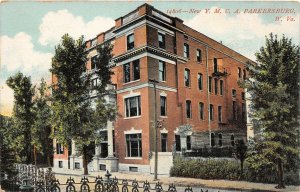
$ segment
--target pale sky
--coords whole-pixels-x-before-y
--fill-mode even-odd
[[[11,1],[0,4],[0,99],[0,114],[7,115],[11,115],[13,104],[13,92],[5,83],[6,79],[19,71],[31,77],[33,83],[37,85],[42,77],[50,81],[50,74],[49,70],[54,52],[54,46],[57,45],[62,35],[68,33],[75,38],[84,35],[87,40],[108,29],[114,26],[114,20],[128,13],[144,3],[145,1],[105,2],[101,1],[77,2],[37,2],[32,1],[24,2]],[[210,2],[200,1],[188,2],[178,1],[164,2],[147,1],[147,2],[163,12],[182,19],[185,24],[233,49],[251,59],[255,61],[255,54],[264,43],[265,36],[272,32],[279,35],[285,34],[287,37],[292,38],[295,44],[299,44],[300,12],[300,5],[298,1],[290,2],[274,2],[270,1],[260,2],[238,2],[234,1],[230,2]],[[253,13],[254,9],[277,9],[286,13],[262,13]],[[215,9],[220,9],[220,13],[215,13]]]

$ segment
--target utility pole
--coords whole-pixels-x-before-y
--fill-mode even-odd
[[[154,121],[155,137],[155,147],[154,145],[155,153],[155,157],[154,174],[154,180],[157,180],[157,175],[158,159],[158,135],[157,118],[157,109],[156,92],[156,83],[159,83],[159,81],[153,79],[149,79],[149,82],[153,84],[154,88]]]

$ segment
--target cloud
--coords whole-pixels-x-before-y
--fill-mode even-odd
[[[94,38],[98,34],[107,30],[114,26],[115,23],[113,19],[109,18],[101,17],[96,17],[92,20],[87,22],[84,21],[83,17],[79,16],[75,16],[67,10],[61,10],[54,12],[49,12],[42,18],[42,22],[39,27],[40,33],[39,42],[43,45],[56,45],[64,34],[67,33],[76,39],[82,35],[84,35],[86,39]]]
[[[264,45],[265,36],[272,32],[279,35],[285,34],[287,37],[292,38],[297,42],[299,41],[299,32],[298,21],[291,22],[286,20],[286,18],[281,22],[275,22],[275,15],[271,15],[268,17],[274,17],[272,22],[267,23],[261,18],[262,14],[246,14],[242,13],[238,14],[230,13],[232,14],[226,14],[224,9],[220,9],[221,13],[214,14],[212,13],[208,14],[204,12],[201,12],[194,17],[186,21],[185,24],[210,37],[216,40],[221,41],[227,46],[243,54],[251,59],[255,60],[254,53],[258,51],[260,47]],[[210,10],[212,11],[220,8],[216,7],[212,7]],[[300,18],[299,15],[293,15],[298,19]]]
[[[34,70],[45,71],[49,69],[51,65],[51,61],[52,53],[45,53],[35,50],[33,45],[31,36],[23,32],[20,32],[11,38],[7,36],[0,36],[1,48],[0,52],[1,54],[1,70],[7,70],[8,72],[12,72],[18,70],[22,71],[26,73],[30,72]]]
[[[20,71],[26,75],[31,77],[32,83],[35,84],[43,77],[47,80],[50,76],[49,70],[51,66],[51,59],[53,55],[52,53],[45,53],[35,50],[33,45],[31,36],[23,32],[20,32],[13,37],[3,36],[0,37],[1,46],[0,53],[1,56],[0,59],[1,66],[0,67],[1,74],[0,81],[0,114],[9,115],[11,114],[13,105],[13,91],[7,86],[5,82],[8,77],[14,75],[18,71]]]

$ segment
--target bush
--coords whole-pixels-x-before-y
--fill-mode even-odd
[[[205,179],[225,179],[234,180],[239,178],[240,172],[240,167],[238,162],[236,161],[229,160],[225,159],[189,159],[177,158],[174,160],[174,164],[170,171],[170,175],[172,176],[189,177]]]
[[[191,159],[179,157],[175,157],[173,166],[170,171],[170,176],[179,177],[186,177],[206,179],[217,179],[236,180],[240,180],[240,162],[232,159],[215,159],[211,158],[201,159]],[[254,182],[273,183],[277,183],[277,178],[274,174],[274,170],[267,166],[260,170],[254,169],[250,166],[249,162],[246,161],[244,165],[244,176],[243,180],[248,181]],[[300,185],[298,172],[286,172],[284,176],[285,183],[289,185]]]

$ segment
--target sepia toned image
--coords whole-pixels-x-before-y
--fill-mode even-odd
[[[1,1],[0,8],[0,172],[1,191],[83,191],[106,192],[110,191],[135,192],[165,191],[192,192],[300,191],[300,128],[299,123],[300,1],[98,1]]]

